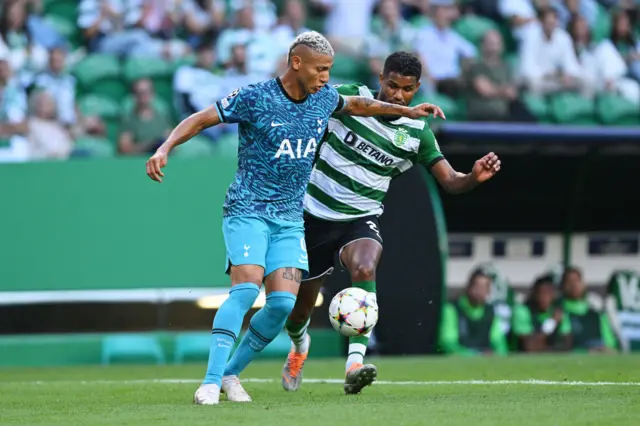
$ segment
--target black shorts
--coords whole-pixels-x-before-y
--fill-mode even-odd
[[[309,260],[309,269],[308,280],[331,274],[334,268],[336,257],[340,258],[341,251],[350,243],[362,239],[373,239],[382,245],[383,241],[380,232],[378,216],[368,216],[345,222],[333,222],[314,217],[304,212],[305,237]]]

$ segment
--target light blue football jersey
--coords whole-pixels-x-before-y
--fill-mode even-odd
[[[344,100],[333,87],[326,85],[319,91],[301,100],[294,100],[286,93],[279,77],[238,89],[215,104],[219,116],[224,123],[239,123],[238,168],[233,182],[227,192],[224,205],[224,216],[261,216],[279,220],[299,222],[303,220],[303,202],[318,145],[321,141],[332,113],[344,107]]]

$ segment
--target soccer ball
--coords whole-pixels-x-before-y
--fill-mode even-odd
[[[343,335],[349,337],[357,336],[368,333],[376,324],[378,320],[378,307],[375,295],[359,288],[351,287],[343,290],[334,296],[329,306],[329,318],[334,329]]]

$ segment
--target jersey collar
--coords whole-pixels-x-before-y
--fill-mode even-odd
[[[281,91],[286,98],[293,103],[298,104],[304,103],[307,99],[308,95],[301,99],[297,100],[293,98],[288,94],[283,85],[281,81],[280,77],[276,77],[276,81]]]

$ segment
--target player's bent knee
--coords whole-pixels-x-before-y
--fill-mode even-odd
[[[372,262],[363,262],[356,265],[351,272],[351,277],[353,282],[368,281],[375,281],[376,271],[376,267],[375,262],[371,261]]]
[[[276,317],[280,318],[285,319],[289,316],[293,309],[296,301],[296,297],[292,294],[284,292],[274,292],[267,295],[266,300],[266,306],[270,314]]]

